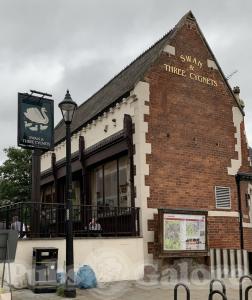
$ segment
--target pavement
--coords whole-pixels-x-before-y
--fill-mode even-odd
[[[98,288],[85,290],[77,289],[77,295],[76,300],[97,300],[101,299],[106,300],[114,300],[118,299],[123,300],[174,300],[174,289],[175,283],[161,282],[137,282],[123,281],[121,282],[99,284]],[[191,292],[191,300],[208,300],[209,290],[209,281],[197,281],[199,282],[187,283],[187,284]],[[63,298],[54,294],[35,294],[31,291],[27,289],[23,290],[16,290],[13,294],[13,300],[41,300],[45,299],[50,300],[58,300]],[[224,280],[227,291],[227,300],[239,300],[239,294],[238,283],[237,279]],[[178,300],[182,300],[186,299],[185,293],[181,287],[178,289]],[[222,299],[220,296],[216,295],[212,299]],[[249,295],[249,300],[252,300],[252,289]],[[244,287],[248,286],[248,283],[244,282]],[[217,282],[216,284],[216,288],[220,288]]]

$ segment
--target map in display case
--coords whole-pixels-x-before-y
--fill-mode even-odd
[[[206,250],[206,215],[195,215],[164,213],[163,216],[163,251],[202,251]]]

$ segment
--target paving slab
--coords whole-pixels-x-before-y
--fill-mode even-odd
[[[124,300],[174,300],[174,283],[160,282],[162,283],[134,282],[124,281],[122,282],[118,282],[103,284],[99,284],[99,287],[95,289],[85,290],[77,290],[77,297],[74,299],[81,300],[100,300],[98,299],[109,300],[117,299]],[[41,300],[45,299],[52,300],[58,300],[63,298],[54,294],[34,294],[32,291],[28,290],[18,290],[13,293],[13,300]],[[208,300],[209,290],[209,281],[188,283],[191,293],[191,300]],[[228,300],[239,300],[238,280],[225,281],[227,292],[227,296]],[[180,287],[179,291],[178,300],[186,299],[184,291]],[[249,296],[249,300],[252,300],[252,290]],[[214,299],[222,299],[217,294]],[[245,287],[249,285],[245,283]]]

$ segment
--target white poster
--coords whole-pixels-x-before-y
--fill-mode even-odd
[[[163,240],[164,238],[163,246],[163,250],[168,251],[173,251],[202,250],[206,250],[206,245],[205,219],[205,215],[197,215],[175,214],[165,213],[163,216],[163,229]]]

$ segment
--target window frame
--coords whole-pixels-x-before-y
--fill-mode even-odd
[[[93,197],[92,193],[93,185],[92,180],[96,177],[92,175],[94,169],[101,167],[102,169],[102,201],[104,208],[106,204],[105,199],[105,166],[106,164],[111,162],[116,161],[116,173],[117,171],[116,180],[117,180],[116,189],[117,189],[116,194],[117,198],[116,203],[117,206],[113,206],[116,207],[125,207],[120,205],[120,177],[119,170],[120,172],[119,162],[121,158],[127,157],[127,160],[128,168],[130,168],[130,160],[127,154],[122,155],[118,156],[111,158],[113,159],[106,160],[89,168],[89,177],[90,183],[89,188],[90,202],[93,206]],[[129,200],[128,198],[129,206],[126,207],[131,207],[132,200],[131,197],[131,193],[130,188],[131,190],[130,177],[130,173],[129,171],[129,176],[127,184],[128,184],[129,190]],[[96,204],[98,207],[97,203]]]

